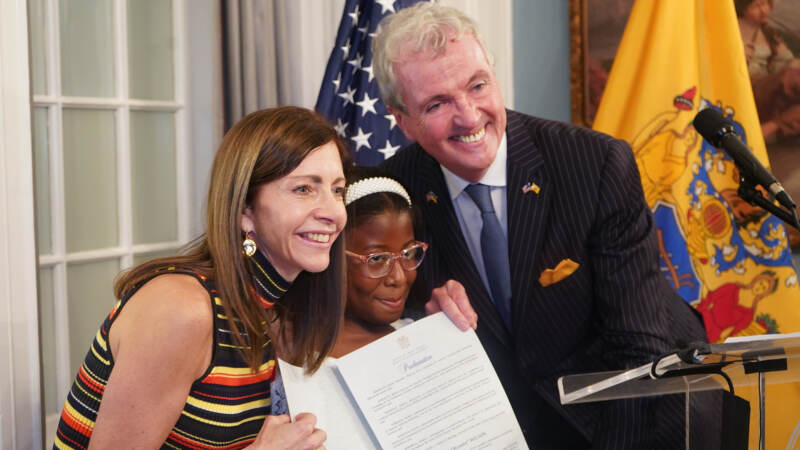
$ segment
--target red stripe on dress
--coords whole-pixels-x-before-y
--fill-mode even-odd
[[[90,377],[85,371],[83,364],[79,370],[78,374],[78,378],[83,382],[86,387],[101,395],[104,393],[105,385],[101,384]]]
[[[171,440],[189,448],[197,450],[219,449],[223,447],[216,445],[210,445],[201,443],[184,437],[178,434],[174,431],[172,431],[166,440]],[[234,449],[240,449],[245,447],[252,443],[256,439],[249,439],[232,445],[225,448]]]
[[[109,314],[107,318],[112,319],[115,315],[118,309],[118,302],[112,309]]]
[[[62,432],[61,428],[57,429],[57,433],[61,438],[62,440],[67,441],[73,445],[71,446],[82,449],[88,448],[84,446],[76,441],[73,440],[69,438]]]
[[[92,433],[93,427],[88,426],[88,425],[69,413],[65,407],[61,417],[68,426],[76,432],[89,438]]]
[[[227,400],[239,400],[257,396],[266,394],[268,391],[263,391],[243,396],[234,397],[226,396],[220,396],[203,393],[196,390],[192,391],[192,393],[199,396],[210,398],[220,399]]]
[[[211,374],[203,380],[203,384],[218,384],[228,386],[241,386],[249,384],[253,384],[266,381],[270,379],[274,370],[274,365],[271,370],[268,370],[261,373],[249,375],[216,374]]]

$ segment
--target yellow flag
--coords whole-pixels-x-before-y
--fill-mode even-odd
[[[759,208],[752,207],[737,197],[738,175],[732,160],[723,152],[711,146],[698,135],[691,124],[697,112],[705,108],[716,108],[732,121],[752,152],[767,166],[766,152],[751,88],[733,0],[645,1],[635,2],[609,76],[593,127],[630,143],[639,167],[644,193],[657,222],[662,271],[674,289],[703,315],[710,341],[719,342],[730,336],[800,331],[800,291],[783,222]],[[770,385],[767,391],[767,442],[769,448],[800,448],[800,384]],[[758,415],[756,388],[742,387],[736,391],[751,402],[750,448],[756,448]]]

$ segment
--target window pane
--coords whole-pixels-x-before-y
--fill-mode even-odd
[[[64,108],[63,113],[63,142],[64,164],[66,247],[67,252],[71,252],[116,246],[118,242],[117,191],[116,156],[114,124],[115,120],[113,111],[72,109]]]
[[[60,27],[60,48],[62,94],[68,96],[83,96],[110,97],[114,95],[113,43],[112,24],[112,0],[63,0],[59,3]]]
[[[58,397],[58,383],[56,375],[56,351],[54,289],[53,268],[41,268],[39,272],[39,307],[42,371],[44,379],[43,396],[45,411],[45,415],[56,414],[61,410],[63,399]]]
[[[138,254],[133,257],[134,266],[143,263],[143,262],[159,258],[177,255],[178,251],[177,249],[173,250],[168,250]]]
[[[37,239],[39,255],[52,253],[51,223],[50,174],[49,158],[48,109],[43,107],[35,107],[33,115],[33,138],[34,156],[36,200]]]
[[[120,268],[118,259],[109,259],[94,262],[69,264],[67,268],[69,332],[70,340],[70,364],[71,373],[75,374],[82,363],[101,324],[116,302],[112,288],[114,279]]]
[[[174,118],[173,113],[144,111],[131,111],[130,118],[133,212],[133,240],[135,244],[160,242],[177,240],[177,231],[176,170]]]
[[[31,66],[34,94],[47,94],[46,76],[47,72],[46,49],[45,43],[46,27],[45,10],[41,0],[29,0],[29,21]]]
[[[174,98],[173,74],[174,44],[172,25],[172,2],[163,0],[137,0],[127,2],[128,21],[129,91],[130,98],[169,100]]]

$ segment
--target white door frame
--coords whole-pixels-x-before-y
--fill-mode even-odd
[[[41,382],[40,375],[37,287],[37,264],[35,235],[29,69],[28,52],[28,20],[26,0],[2,0],[0,4],[0,331],[3,335],[0,339],[0,448],[40,448],[42,444]]]

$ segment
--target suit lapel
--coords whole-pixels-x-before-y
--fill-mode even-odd
[[[434,243],[437,252],[441,255],[440,260],[447,268],[445,273],[463,284],[478,315],[480,324],[490,329],[505,346],[510,345],[510,337],[486,289],[476,268],[460,227],[440,166],[433,158],[425,155],[419,171],[419,184],[415,189],[426,200],[417,202],[421,205],[426,225],[437,239]]]
[[[530,302],[530,292],[538,282],[538,274],[534,272],[535,262],[539,255],[547,224],[552,185],[544,168],[544,157],[542,151],[533,142],[531,130],[516,113],[509,111],[507,130],[508,149],[507,168],[508,244],[512,286],[512,317],[516,320],[527,317],[526,313]],[[526,325],[515,321],[514,330]]]

